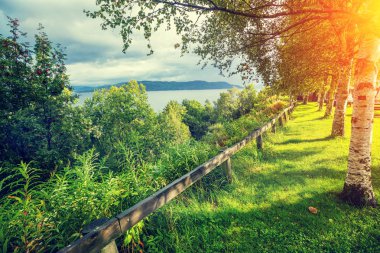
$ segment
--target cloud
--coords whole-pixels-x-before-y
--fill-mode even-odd
[[[209,66],[203,70],[197,63],[200,58],[191,54],[180,57],[180,52],[174,48],[175,43],[180,41],[179,37],[172,31],[160,30],[151,38],[155,53],[151,56],[147,56],[148,50],[146,46],[146,42],[141,34],[136,34],[132,45],[124,55],[122,51],[122,40],[118,30],[102,30],[100,26],[101,21],[86,17],[82,10],[89,10],[96,9],[95,0],[66,0],[62,1],[40,0],[1,0],[0,9],[0,33],[5,34],[7,29],[5,29],[6,15],[20,19],[22,30],[28,32],[30,39],[35,33],[39,23],[43,24],[50,39],[55,43],[59,43],[66,47],[68,72],[73,85],[82,84],[98,85],[126,81],[130,79],[145,80],[156,80],[183,81],[200,79],[210,81],[227,81],[237,84],[241,83],[240,77],[226,78],[219,75],[219,70]]]

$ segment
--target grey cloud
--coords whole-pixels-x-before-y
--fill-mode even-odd
[[[138,50],[131,50],[126,53],[122,53],[120,48],[114,48],[101,44],[97,45],[93,45],[90,47],[85,43],[74,41],[64,41],[60,43],[65,45],[65,51],[68,55],[66,63],[69,64],[80,62],[102,61],[105,59],[113,59],[136,58],[140,58],[145,56],[146,54]]]
[[[126,54],[122,54],[122,41],[118,31],[110,30],[103,31],[100,27],[100,21],[87,18],[82,9],[96,9],[95,0],[0,0],[0,33],[4,34],[9,29],[4,30],[7,15],[12,17],[19,18],[21,22],[21,29],[29,33],[29,38],[33,38],[39,23],[43,24],[50,39],[55,43],[59,43],[66,47],[68,71],[72,84],[90,84],[90,85],[115,83],[130,80],[128,79],[148,80],[186,81],[200,79],[208,81],[227,81],[237,84],[241,83],[240,77],[226,78],[219,75],[219,70],[211,67],[201,70],[201,66],[197,65],[199,58],[191,54],[180,57],[180,52],[174,49],[174,44],[180,41],[174,31],[166,31],[162,30],[153,36],[152,41],[155,52],[151,57],[146,55],[149,51],[146,47],[146,42],[141,34],[136,34],[132,45]]]

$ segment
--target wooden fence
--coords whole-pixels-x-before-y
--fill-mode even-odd
[[[166,204],[196,182],[220,165],[225,168],[228,181],[231,182],[232,178],[232,171],[230,158],[249,143],[256,139],[258,149],[262,149],[262,136],[267,130],[272,129],[272,132],[276,132],[276,123],[278,120],[279,126],[283,126],[285,122],[289,120],[289,114],[293,111],[294,107],[293,105],[284,110],[277,116],[260,128],[254,131],[241,141],[223,151],[208,161],[189,172],[140,202],[97,227],[81,238],[60,250],[59,253],[78,253],[87,252],[94,253],[99,252],[104,248],[110,244],[114,245],[114,240],[124,234],[127,230],[131,228],[137,223],[159,208]]]

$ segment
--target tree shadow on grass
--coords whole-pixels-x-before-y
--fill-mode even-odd
[[[306,120],[293,122],[296,123],[303,123],[313,121],[315,121],[328,120],[332,118],[330,117],[321,116],[321,117],[314,118]]]
[[[278,177],[280,178],[284,177],[295,178],[299,179],[299,181],[305,181],[305,179],[327,178],[336,179],[341,179],[343,183],[343,181],[345,176],[345,172],[339,171],[332,169],[328,168],[325,166],[317,166],[312,169],[305,169],[289,170],[289,168],[283,171],[275,171],[273,174],[274,177]]]
[[[313,139],[289,139],[283,142],[279,143],[276,144],[280,145],[295,144],[308,142],[310,143],[315,142],[328,141],[333,139],[333,137],[329,136],[326,137]]]
[[[346,172],[330,168],[328,166],[315,164],[312,169],[308,168],[303,169],[289,163],[284,163],[286,164],[280,165],[279,169],[256,170],[251,170],[248,168],[237,169],[235,173],[239,173],[241,178],[251,178],[257,182],[259,182],[263,185],[271,186],[272,190],[276,191],[278,189],[286,188],[296,186],[306,186],[315,180],[325,180],[323,179],[341,181],[343,185]]]
[[[290,201],[286,199],[272,200],[269,195],[258,200],[253,197],[250,204],[245,201],[250,198],[245,194],[235,195],[230,200],[224,199],[217,203],[202,203],[203,208],[164,208],[159,212],[151,216],[148,227],[152,228],[147,232],[162,241],[156,245],[163,247],[163,251],[180,252],[360,252],[376,252],[379,248],[379,235],[376,210],[372,209],[366,210],[365,215],[361,210],[347,205],[339,201],[337,197],[337,192],[332,191],[320,192],[309,192],[307,196],[300,198],[296,201]],[[318,214],[311,214],[308,210],[309,205],[318,208]]]
[[[323,148],[311,147],[305,150],[299,151],[290,149],[277,152],[269,150],[264,151],[262,158],[262,160],[258,160],[254,163],[247,163],[247,159],[249,159],[250,154],[248,151],[240,154],[233,160],[235,173],[240,175],[241,178],[256,178],[255,180],[263,182],[264,185],[269,184],[275,187],[275,183],[281,187],[285,187],[288,185],[306,185],[310,183],[310,180],[319,179],[338,180],[344,182],[346,171],[339,169],[340,164],[346,161],[346,156],[332,157],[316,160],[313,156],[322,152]],[[312,159],[312,161],[308,161],[308,159]]]
[[[278,151],[264,150],[263,155],[263,159],[267,162],[275,162],[280,159],[280,160],[287,161],[291,161],[303,159],[317,154],[321,152],[323,148],[318,148],[313,147],[309,148],[305,148],[304,150],[295,150],[289,149]]]

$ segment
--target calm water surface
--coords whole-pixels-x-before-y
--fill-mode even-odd
[[[228,89],[213,89],[211,90],[187,90],[165,91],[147,91],[148,97],[148,101],[156,112],[162,111],[169,101],[173,100],[177,101],[181,103],[183,99],[196,100],[204,104],[206,100],[213,102],[218,99],[221,92],[226,92]],[[80,97],[79,98],[79,104],[83,104],[86,98],[90,98],[92,96],[92,92],[88,92],[84,93],[79,93]]]

